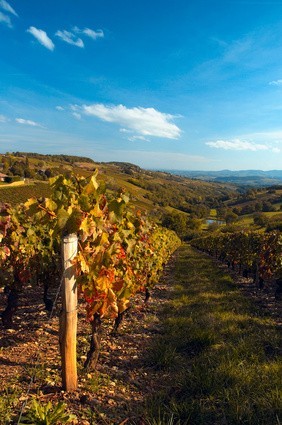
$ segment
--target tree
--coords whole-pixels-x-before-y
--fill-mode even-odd
[[[268,212],[275,211],[275,207],[269,202],[268,201],[264,201],[262,204],[262,211],[264,212]]]
[[[258,212],[259,213],[254,214],[253,218],[254,224],[262,227],[265,227],[268,222],[268,220],[266,216]]]
[[[225,217],[226,223],[228,224],[232,223],[236,221],[238,217],[236,214],[231,211],[227,213]]]
[[[185,236],[187,231],[188,223],[187,217],[184,213],[172,212],[170,213],[166,213],[163,217],[162,221],[162,225],[167,228],[176,232],[179,237],[183,239]]]
[[[52,170],[49,168],[48,167],[45,171],[45,174],[47,178],[49,178],[53,176]]]

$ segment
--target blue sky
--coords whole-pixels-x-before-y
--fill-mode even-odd
[[[282,169],[282,0],[144,0],[140,1],[126,0],[48,0],[44,2],[36,0],[0,0],[0,152],[17,151],[48,153],[64,153],[87,156],[97,161],[123,161],[135,163],[145,168],[195,170]]]

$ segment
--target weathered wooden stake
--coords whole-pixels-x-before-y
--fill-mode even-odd
[[[72,263],[72,260],[77,253],[77,243],[78,239],[76,234],[71,234],[63,238],[63,245],[62,249],[63,253],[63,268],[64,272],[62,290],[62,311],[60,319],[60,343],[62,372],[62,381],[63,389],[67,391],[73,391],[77,389],[77,375],[76,352],[77,319],[77,289],[75,277],[75,269]]]

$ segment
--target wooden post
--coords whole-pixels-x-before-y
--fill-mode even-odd
[[[77,243],[78,239],[76,234],[71,234],[64,237],[62,250],[63,252],[63,274],[62,297],[62,311],[60,319],[60,343],[62,372],[62,381],[63,389],[67,391],[73,391],[77,389],[77,375],[76,352],[77,317],[77,290],[75,276],[75,269],[72,263],[72,259],[77,255]]]

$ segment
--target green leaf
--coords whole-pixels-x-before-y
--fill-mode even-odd
[[[57,216],[57,227],[61,230],[63,230],[69,218],[69,213],[64,209],[62,208],[58,211]]]
[[[26,213],[30,216],[31,216],[35,215],[38,211],[38,203],[37,199],[33,198],[29,198],[25,203]]]
[[[109,203],[109,210],[110,212],[114,212],[116,216],[120,218],[122,215],[125,208],[126,203],[122,200],[121,199],[117,200],[114,200]]]
[[[70,233],[68,234],[74,233],[78,233],[79,230],[84,216],[83,215],[83,214],[79,209],[75,208],[71,213],[68,218],[65,224],[65,232]]]

